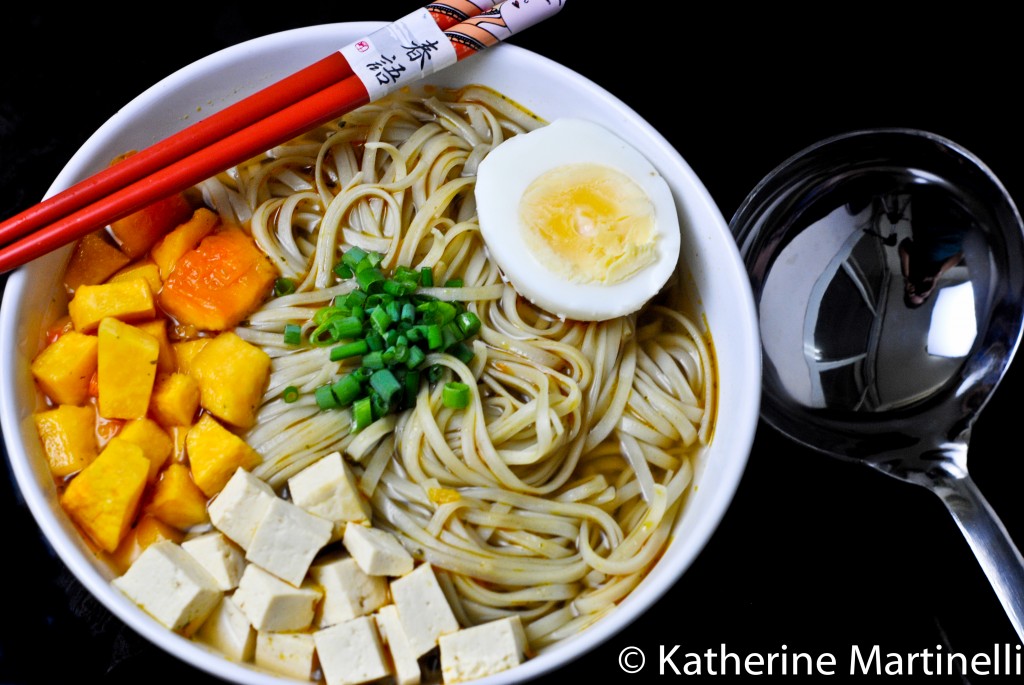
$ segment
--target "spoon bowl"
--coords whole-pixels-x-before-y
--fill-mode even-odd
[[[968,474],[966,456],[972,425],[1005,373],[1019,343],[1024,317],[1024,225],[1011,197],[993,173],[976,156],[946,138],[912,128],[855,131],[819,142],[783,162],[750,193],[730,224],[750,277],[761,330],[763,357],[762,419],[792,440],[833,456],[866,464],[892,476],[931,489],[942,499],[971,545],[1019,636],[1024,640],[1024,559]]]

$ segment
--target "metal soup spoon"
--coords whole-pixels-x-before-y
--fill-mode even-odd
[[[1024,227],[1018,210],[1000,182],[975,156],[949,140],[918,130],[889,129],[854,132],[825,140],[793,156],[768,175],[745,200],[730,223],[752,282],[761,330],[764,368],[762,418],[797,443],[841,458],[861,462],[894,477],[929,488],[940,497],[966,537],[1019,636],[1024,641],[1024,560],[996,515],[968,474],[966,458],[972,424],[1007,369],[1021,336],[1024,295]]]

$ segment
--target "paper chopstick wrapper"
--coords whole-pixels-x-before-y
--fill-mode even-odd
[[[565,5],[565,0],[506,0],[481,13],[471,16],[487,3],[450,0],[442,3],[432,3],[339,50],[369,93],[371,102],[493,45],[557,13]],[[460,15],[469,17],[445,31],[439,27],[434,14],[439,12],[448,16]]]

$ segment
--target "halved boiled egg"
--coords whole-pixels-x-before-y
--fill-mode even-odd
[[[642,153],[610,131],[595,123],[578,119],[558,119],[546,126],[506,140],[487,155],[479,166],[475,194],[481,231],[489,252],[515,290],[538,306],[562,318],[600,321],[635,312],[660,291],[676,267],[680,249],[680,231],[674,199],[666,182]]]

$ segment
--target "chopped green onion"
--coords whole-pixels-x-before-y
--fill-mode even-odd
[[[395,393],[401,390],[401,386],[392,372],[386,368],[375,372],[370,379],[370,385],[380,396],[385,404],[390,404],[391,400]]]
[[[354,401],[352,408],[353,416],[351,430],[352,433],[357,433],[370,425],[373,421],[371,401],[369,397],[365,397]]]
[[[456,318],[456,322],[466,338],[470,337],[478,333],[483,324],[474,312],[466,311],[459,314]]]
[[[345,296],[345,305],[351,309],[356,307],[360,307],[364,306],[367,299],[367,294],[361,290],[354,290]]]
[[[426,355],[420,347],[416,346],[409,347],[408,357],[405,363],[408,369],[414,369],[426,359]]]
[[[352,247],[344,253],[342,257],[342,263],[350,268],[354,270],[361,261],[367,257],[368,253],[364,250],[358,247]]]
[[[387,332],[389,327],[394,320],[388,313],[384,307],[376,307],[370,314],[370,320],[378,334],[384,335]]]
[[[405,397],[404,398],[406,407],[412,407],[416,405],[416,400],[420,385],[420,379],[421,373],[417,370],[411,370],[405,374],[403,381]]]
[[[285,403],[292,403],[298,400],[299,396],[299,390],[294,386],[287,386],[282,393],[282,398]]]
[[[457,358],[465,364],[468,364],[474,358],[475,354],[473,350],[463,342],[458,342],[446,350],[450,354]]]
[[[369,397],[372,413],[373,420],[376,420],[386,415],[392,411],[391,406],[383,401],[383,399],[376,392],[371,390]]]
[[[295,292],[296,288],[296,283],[292,278],[280,277],[275,280],[273,290],[275,296],[281,296],[290,294]]]
[[[363,324],[361,320],[356,317],[351,316],[344,318],[331,321],[331,330],[335,340],[354,338],[360,335],[363,329]]]
[[[394,353],[392,356],[392,363],[397,364],[403,364],[409,359],[410,349],[407,345],[399,343],[393,347]]]
[[[367,335],[365,339],[370,350],[379,352],[385,348],[385,342],[383,336],[374,332],[372,332]]]
[[[339,406],[347,406],[355,401],[362,392],[362,382],[356,374],[350,374],[345,376],[331,386],[332,391]]]
[[[427,342],[428,349],[435,350],[442,348],[443,337],[440,325],[436,324],[431,324],[426,327],[425,335]]]
[[[406,322],[411,324],[415,322],[416,312],[416,307],[411,302],[407,302],[402,305],[401,315],[400,317],[403,322]]]
[[[375,267],[370,267],[356,273],[356,279],[360,289],[369,294],[379,292],[385,279],[385,277],[381,270]]]
[[[301,325],[289,323],[285,325],[284,336],[284,343],[290,345],[297,345],[301,344]]]
[[[446,350],[457,342],[461,342],[464,336],[458,326],[452,322],[444,325],[442,328],[442,333],[443,339],[442,344],[442,348]]]
[[[424,375],[431,385],[452,378],[443,365],[425,366],[428,353],[438,351],[450,354],[468,364],[475,355],[468,341],[482,329],[480,318],[461,303],[442,300],[416,292],[420,287],[434,287],[434,275],[431,267],[413,268],[399,264],[388,274],[379,267],[385,258],[381,253],[353,247],[343,253],[334,270],[339,277],[353,280],[356,289],[335,298],[331,305],[318,310],[313,318],[314,330],[307,335],[311,345],[330,346],[330,362],[358,359],[357,366],[331,384],[317,388],[314,394],[321,410],[352,406],[352,431],[357,432],[382,416],[414,406]],[[447,407],[465,407],[468,403],[468,385],[453,383],[443,389]],[[444,283],[448,287],[463,287],[463,279],[453,278]],[[299,342],[302,338],[302,329],[298,326]]]
[[[383,353],[380,351],[372,351],[362,356],[362,365],[367,368],[376,370],[385,368],[385,364],[383,360]]]
[[[308,337],[310,343],[315,346],[321,346],[328,345],[336,341],[336,338],[332,337],[331,327],[329,322],[324,323],[319,325]]]
[[[354,341],[353,342],[333,347],[330,352],[330,361],[334,362],[353,357],[365,355],[370,350],[366,339]]]
[[[442,401],[445,406],[450,408],[461,409],[467,407],[469,403],[469,385],[459,382],[447,382],[442,391]]]
[[[392,280],[385,280],[383,284],[383,291],[386,293],[396,297],[410,295],[419,287],[417,283],[413,282],[403,281],[391,279]]]
[[[333,393],[331,385],[324,385],[317,388],[314,392],[315,399],[319,408],[322,410],[333,409],[338,407],[339,405],[336,398]]]
[[[350,308],[343,306],[333,305],[319,310],[314,314],[313,323],[320,325],[333,319],[350,315]]]

